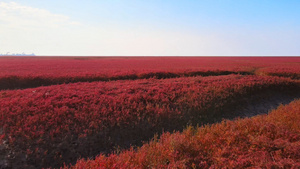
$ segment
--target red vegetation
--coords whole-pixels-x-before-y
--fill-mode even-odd
[[[276,66],[276,72],[280,72],[288,70],[289,74],[285,73],[285,77],[291,75],[295,78],[299,78],[300,57],[141,57],[120,58],[90,57],[66,57],[62,58],[44,57],[26,57],[22,58],[18,57],[2,57],[0,60],[0,89],[13,89],[34,87],[75,82],[82,82],[103,81],[129,79],[139,79],[155,77],[156,78],[166,78],[201,75],[225,75],[233,73],[248,74],[253,74],[261,68],[267,68]],[[296,69],[290,69],[290,65],[295,65]],[[267,71],[268,74],[272,74],[272,71]]]
[[[2,138],[9,141],[11,145],[22,152],[27,151],[28,158],[40,158],[47,164],[54,160],[61,163],[70,160],[69,154],[73,152],[73,158],[81,156],[90,156],[100,152],[112,150],[114,146],[120,145],[129,141],[128,147],[132,140],[139,140],[151,137],[154,133],[160,132],[163,128],[167,130],[180,129],[188,123],[194,122],[199,123],[206,122],[222,115],[218,114],[225,105],[237,103],[239,99],[251,94],[266,90],[292,90],[299,89],[299,83],[286,78],[233,75],[226,76],[198,77],[188,77],[160,80],[154,79],[146,80],[102,82],[68,84],[22,90],[4,91],[0,92],[0,125],[3,131]]]
[[[300,168],[300,108],[300,99],[286,106],[282,106],[272,112],[268,115],[263,115],[247,119],[241,119],[233,121],[225,121],[221,123],[198,128],[189,128],[181,133],[177,132],[172,134],[168,133],[163,134],[159,140],[155,139],[149,143],[144,145],[136,151],[132,150],[125,151],[117,155],[113,154],[107,157],[102,155],[98,156],[95,160],[79,160],[76,165],[69,167],[73,169],[90,168],[224,168],[296,168]]]
[[[117,148],[123,149],[128,148],[132,145],[140,146],[143,141],[148,141],[154,134],[171,131],[180,131],[187,125],[199,125],[215,122],[225,117],[237,117],[236,110],[257,98],[256,95],[278,92],[285,93],[294,93],[293,98],[299,96],[300,86],[299,76],[300,57],[168,57],[120,58],[66,57],[62,58],[44,57],[7,58],[3,57],[0,60],[0,168],[7,166],[29,168],[60,167],[64,164],[74,164],[80,158],[94,157],[100,154],[109,154]],[[187,130],[182,133],[164,134],[159,141],[154,141],[136,150],[123,151],[120,155],[112,154],[107,157],[101,155],[95,160],[80,160],[74,168],[94,168],[98,165],[110,168],[166,168],[179,168],[199,166],[204,168],[211,167],[218,168],[225,166],[240,168],[255,166],[264,167],[272,166],[287,167],[297,166],[299,161],[299,127],[292,121],[291,117],[299,118],[295,113],[299,105],[299,101],[281,109],[269,116],[265,116],[232,122],[226,122],[208,127]],[[287,109],[291,114],[284,112],[282,118],[278,114]],[[12,165],[4,165],[8,160]]]
[[[150,126],[157,125],[158,119],[164,117],[168,119],[176,115],[181,116],[193,109],[202,109],[202,107],[212,107],[210,104],[215,108],[225,104],[223,99],[248,93],[252,91],[274,88],[278,89],[291,88],[295,88],[298,83],[285,79],[273,77],[241,76],[237,75],[232,75],[228,76],[182,78],[159,80],[152,79],[148,80],[126,81],[106,82],[80,83],[22,90],[6,91],[0,92],[0,101],[1,105],[0,109],[1,125],[7,136],[11,142],[18,138],[22,140],[27,139],[31,140],[36,138],[47,137],[55,138],[59,135],[68,133],[85,134],[89,134],[107,127],[118,126],[134,126],[142,120],[146,119]],[[222,103],[216,102],[216,100],[222,100]]]
[[[275,65],[271,67],[266,67],[259,69],[255,72],[258,75],[267,75],[276,76],[285,77],[289,77],[293,79],[300,79],[300,67],[299,63],[295,62],[297,63],[288,63],[280,65]]]

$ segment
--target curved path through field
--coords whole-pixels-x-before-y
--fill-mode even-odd
[[[213,116],[209,116],[200,123],[203,124],[214,123],[222,121],[224,119],[230,119],[248,117],[254,116],[260,114],[265,114],[272,110],[277,108],[281,104],[287,104],[297,98],[300,98],[300,91],[279,91],[270,90],[260,93],[251,95],[242,99],[235,101],[226,100],[227,104],[222,108],[222,111],[216,112]],[[123,139],[118,139],[118,138],[126,137],[126,135],[122,135],[123,132],[119,130],[110,133],[111,136],[115,137],[115,143],[114,147],[118,147],[120,149],[126,149],[132,146],[142,146],[143,141],[147,141],[153,138],[154,134],[157,134],[157,131],[149,131],[148,137],[140,138],[133,130],[133,135],[136,136],[126,141],[128,142],[118,142],[118,140],[125,140]],[[13,158],[15,159],[8,158],[14,155],[12,150],[4,143],[0,143],[0,168],[18,168],[24,165],[24,163],[17,163],[17,161],[22,161],[22,156]],[[94,147],[96,151],[94,153],[90,158],[93,158],[99,154],[99,150],[103,153],[111,153],[113,150],[109,148],[105,149],[102,148],[98,149]],[[164,129],[164,131],[182,130],[186,127],[184,126],[181,128],[174,128]],[[66,164],[72,163],[73,165],[76,161],[76,158],[73,157],[71,161],[66,161]],[[59,167],[62,165],[54,162],[50,165],[53,167]],[[191,119],[190,125],[196,125],[199,121],[198,122]],[[70,158],[74,155],[70,153]],[[41,167],[51,167],[47,166],[38,166]],[[34,169],[36,166],[32,166]],[[28,165],[29,169],[31,166]],[[86,156],[82,158],[87,158]],[[128,134],[128,131],[125,132]],[[160,132],[159,135],[163,132]]]

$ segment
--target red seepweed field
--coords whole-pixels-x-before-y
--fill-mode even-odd
[[[182,132],[168,133],[164,133],[159,139],[155,138],[151,141],[136,150],[131,149],[118,154],[113,154],[108,156],[100,155],[94,160],[79,160],[76,165],[71,167],[72,169],[93,168],[255,168],[300,168],[300,138],[299,134],[300,130],[300,115],[299,111],[300,103],[299,99],[286,106],[282,106],[272,112],[268,115],[262,115],[252,118],[240,119],[233,121],[224,121],[221,123],[197,128],[189,127]]]
[[[1,57],[0,62],[0,89],[17,89],[28,88],[58,84],[80,82],[104,81],[117,80],[129,80],[151,78],[170,78],[186,76],[197,76],[226,75],[230,74],[271,75],[289,77],[296,79],[300,79],[299,75],[300,69],[299,67],[300,57]]]
[[[300,133],[297,121],[300,110],[299,100],[285,107],[281,106],[275,113],[246,119],[241,119],[200,127],[206,124],[219,123],[223,119],[246,118],[259,114],[264,114],[280,105],[289,103],[300,96],[300,57],[125,57],[0,57],[0,139],[0,168],[45,168],[49,167],[60,168],[176,168],[218,168],[225,166],[229,168],[274,167],[296,168],[300,166]]]

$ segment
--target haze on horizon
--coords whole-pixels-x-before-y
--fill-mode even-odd
[[[300,9],[300,1],[296,0],[283,1],[279,0],[247,0],[243,1],[229,0],[202,1],[160,0],[143,1],[133,0],[112,0],[106,1],[88,0],[84,1],[74,0],[49,0],[45,1],[25,0],[0,0],[0,53],[34,53],[38,55],[73,56],[300,56]]]

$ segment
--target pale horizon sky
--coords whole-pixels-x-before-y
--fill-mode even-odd
[[[83,1],[73,0],[46,0],[42,1],[32,0],[0,0],[0,54],[11,53],[21,53],[54,56],[300,56],[300,0],[246,0],[242,1],[234,0],[216,0],[212,1],[206,0],[199,1],[193,0],[188,1],[176,0],[153,0],[149,1],[139,0],[87,0]]]

